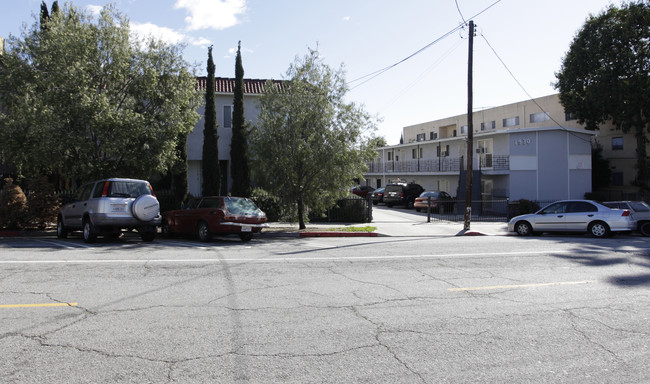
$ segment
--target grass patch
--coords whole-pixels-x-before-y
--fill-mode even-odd
[[[371,226],[358,227],[354,226],[349,226],[351,227],[342,227],[327,229],[328,231],[347,232],[372,232],[376,231],[377,227]]]

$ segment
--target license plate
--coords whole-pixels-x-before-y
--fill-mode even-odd
[[[111,207],[111,211],[114,212],[125,212],[125,206],[123,205],[114,205]]]
[[[245,225],[241,227],[241,232],[252,232],[252,228],[251,226],[247,226]]]

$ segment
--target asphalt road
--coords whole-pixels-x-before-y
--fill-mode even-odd
[[[0,381],[4,383],[354,383],[502,383],[506,382],[619,383],[650,383],[650,238],[634,236],[596,239],[585,236],[489,237],[258,238],[244,244],[234,237],[205,244],[188,239],[162,240],[143,244],[137,237],[86,245],[78,237],[63,241],[50,237],[0,239]]]

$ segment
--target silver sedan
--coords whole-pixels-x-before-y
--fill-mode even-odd
[[[545,232],[579,232],[588,233],[596,237],[607,237],[613,232],[632,231],[636,229],[636,222],[631,215],[629,210],[612,209],[593,201],[587,200],[563,200],[551,204],[534,213],[518,216],[511,219],[508,224],[508,231],[517,233],[522,236]]]

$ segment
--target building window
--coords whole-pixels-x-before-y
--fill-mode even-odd
[[[565,121],[568,121],[577,120],[577,115],[574,113],[565,113]]]
[[[430,140],[436,140],[438,136],[437,132],[430,132]]]
[[[611,175],[611,180],[612,186],[623,186],[623,172],[612,172]]]
[[[416,139],[416,141],[420,142],[421,141],[425,141],[426,139],[426,134],[424,133],[420,133],[422,134],[417,134]]]
[[[481,131],[490,130],[496,129],[495,128],[495,121],[491,121],[489,122],[485,122],[481,123]]]
[[[444,147],[438,146],[437,149],[437,155],[438,157],[442,157],[449,156],[449,145],[447,145]]]
[[[507,118],[503,119],[503,127],[508,127],[515,126],[519,125],[519,116],[514,116],[516,117]]]
[[[422,158],[423,152],[423,148],[413,148],[412,151],[412,157],[413,159]]]
[[[624,149],[623,142],[623,137],[612,137],[612,150],[622,150]]]
[[[466,125],[462,126],[461,127],[461,135],[463,134],[467,134],[468,130],[468,126]]]
[[[388,161],[392,161],[393,159],[393,152],[387,152],[387,159]]]
[[[550,115],[546,112],[537,112],[539,113],[534,113],[530,114],[530,123],[534,123],[547,121],[550,120]]]
[[[224,112],[223,117],[224,115],[224,128],[231,128],[232,126],[232,106],[228,105],[229,106],[224,106],[223,110]]]

